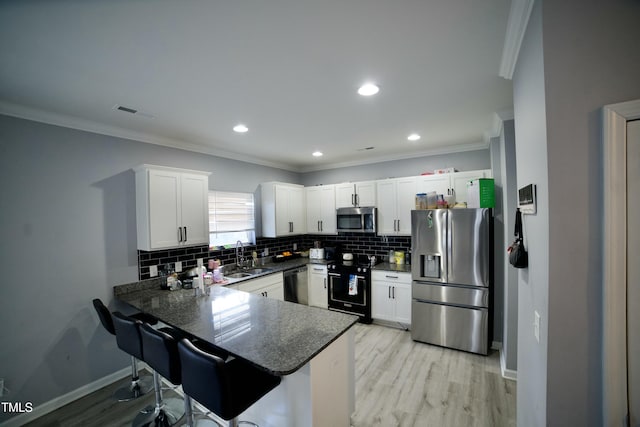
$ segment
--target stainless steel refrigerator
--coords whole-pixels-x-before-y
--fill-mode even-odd
[[[411,332],[413,340],[488,355],[491,323],[490,291],[493,278],[492,210],[488,209],[440,209],[436,210],[412,210],[412,315]]]

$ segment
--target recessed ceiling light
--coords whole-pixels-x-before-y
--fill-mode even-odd
[[[414,133],[412,134],[411,134],[406,138],[410,141],[417,141],[422,137],[418,134]]]
[[[371,96],[377,94],[379,91],[379,87],[376,85],[372,83],[367,83],[363,85],[358,89],[358,93],[363,96]]]
[[[233,129],[235,132],[240,133],[244,133],[248,131],[249,130],[248,127],[242,124],[239,124],[235,126],[234,125]]]
[[[323,156],[323,153],[319,151],[316,151],[311,154],[315,157],[319,157]]]

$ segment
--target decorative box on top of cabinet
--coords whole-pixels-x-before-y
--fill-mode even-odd
[[[206,172],[151,165],[144,164],[135,168],[136,194],[136,213],[137,243],[138,249],[148,251],[176,247],[209,244],[208,194],[209,188],[208,177],[210,173]]]

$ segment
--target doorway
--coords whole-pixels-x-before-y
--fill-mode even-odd
[[[638,325],[640,321],[640,286],[639,275],[640,269],[635,261],[640,250],[640,221],[638,217],[640,186],[639,172],[640,166],[640,100],[605,106],[603,111],[604,213],[603,248],[604,259],[602,288],[603,294],[603,425],[640,425],[640,361],[637,355],[640,348]]]

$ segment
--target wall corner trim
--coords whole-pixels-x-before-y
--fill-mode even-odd
[[[627,216],[626,175],[626,131],[627,121],[640,118],[640,100],[636,100],[617,104],[607,105],[602,108],[602,132],[604,217],[602,227],[603,243],[602,308],[603,312],[602,343],[602,358],[603,416],[602,425],[622,425],[623,421],[628,413],[626,336],[627,332],[626,319],[627,302],[626,297],[627,265],[626,242],[627,233],[626,220]]]
[[[507,26],[500,67],[499,72],[499,76],[509,80],[512,79],[521,46],[534,3],[534,0],[512,0]]]
[[[517,381],[517,371],[515,370],[507,369],[506,366],[506,359],[505,352],[503,348],[501,348],[500,351],[500,357],[501,373],[503,377],[503,378],[515,381]]]

